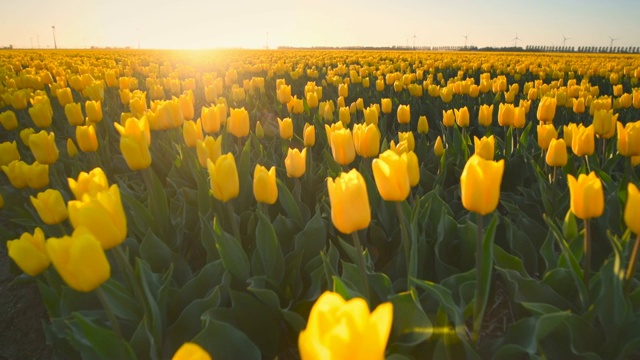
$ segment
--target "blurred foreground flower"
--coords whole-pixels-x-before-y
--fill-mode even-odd
[[[19,239],[7,241],[8,256],[13,259],[23,272],[31,276],[36,276],[46,269],[50,264],[50,260],[46,253],[44,232],[40,228],[36,228],[33,234],[28,233],[26,232],[21,235]]]

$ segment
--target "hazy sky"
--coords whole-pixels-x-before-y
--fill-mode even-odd
[[[270,47],[285,46],[330,46],[363,45],[373,46],[412,45],[421,46],[463,45],[467,33],[469,46],[512,46],[517,32],[518,45],[562,45],[564,35],[569,38],[565,44],[576,46],[586,45],[609,46],[609,35],[616,38],[615,46],[640,46],[640,0],[534,0],[524,1],[484,0],[480,1],[464,0],[397,0],[393,1],[373,0],[223,0],[166,1],[160,0],[1,0],[0,46],[29,47],[53,48],[52,26],[55,25],[57,44],[62,48],[97,46],[138,46],[138,38],[142,48],[204,48],[229,47],[262,48],[267,44],[267,32]]]

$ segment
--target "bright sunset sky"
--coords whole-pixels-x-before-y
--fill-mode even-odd
[[[360,45],[373,46],[412,45],[416,34],[415,46],[464,45],[464,35],[469,34],[468,44],[479,46],[511,46],[517,33],[519,38],[518,45],[562,45],[563,35],[569,38],[567,45],[579,46],[584,45],[609,46],[609,35],[617,39],[614,46],[640,46],[640,0],[572,0],[505,1],[493,0],[472,1],[456,0],[397,0],[393,1],[371,0],[342,1],[338,0],[236,0],[232,1],[202,0],[187,1],[139,0],[1,0],[0,46],[29,47],[53,48],[52,26],[56,27],[57,45],[61,48],[82,48],[92,46],[138,47],[138,37],[142,48],[193,49],[227,47],[262,48],[266,45],[268,33],[270,47],[285,46],[337,46]]]

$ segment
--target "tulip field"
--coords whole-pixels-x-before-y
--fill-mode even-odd
[[[640,56],[620,54],[265,50],[167,51],[113,50],[1,50],[0,59],[0,236],[16,281],[36,284],[49,317],[41,324],[55,358],[120,359],[615,359],[640,358],[640,275],[635,271],[640,243],[640,68]]]

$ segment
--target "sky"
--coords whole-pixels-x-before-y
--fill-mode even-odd
[[[58,48],[115,47],[178,49],[196,49],[230,47],[255,48],[286,46],[414,46],[439,46],[463,46],[466,40],[468,45],[501,47],[514,45],[514,37],[519,37],[518,45],[563,45],[563,37],[567,37],[566,46],[609,46],[611,37],[616,38],[613,46],[640,46],[640,0],[538,0],[534,1],[464,0],[396,0],[392,1],[374,0],[206,0],[179,1],[151,0],[1,0],[0,47],[11,45],[22,48],[54,48],[53,25]]]

